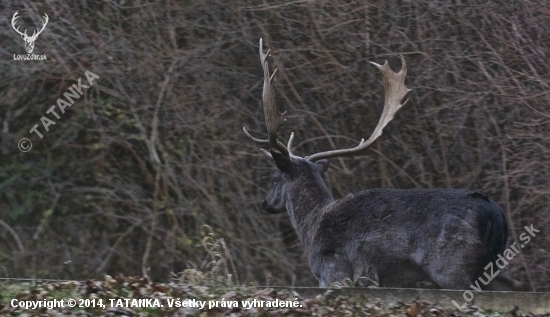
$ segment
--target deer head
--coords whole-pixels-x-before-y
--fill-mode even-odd
[[[34,30],[32,35],[30,36],[27,35],[27,29],[23,32],[19,31],[19,27],[16,27],[16,19],[20,16],[17,16],[18,12],[19,11],[16,11],[13,16],[11,22],[12,27],[17,33],[21,35],[21,36],[25,42],[25,47],[26,51],[30,54],[33,51],[37,37],[41,34],[47,24],[49,20],[49,18],[47,14],[45,12],[44,16],[44,20],[42,28],[38,31],[39,30]]]

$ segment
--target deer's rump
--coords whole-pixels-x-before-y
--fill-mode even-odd
[[[508,227],[506,219],[500,206],[479,192],[460,189],[370,189],[334,202],[323,209],[310,249],[310,260],[315,275],[324,275],[325,265],[340,265],[343,269],[347,264],[347,276],[355,279],[369,273],[390,277],[402,275],[415,275],[422,278],[427,276],[442,288],[465,288],[483,272],[483,268],[505,249]]]

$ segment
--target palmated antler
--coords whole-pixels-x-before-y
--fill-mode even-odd
[[[274,91],[272,85],[273,78],[277,72],[277,69],[270,75],[267,59],[270,53],[269,49],[264,55],[263,50],[263,42],[260,38],[259,45],[259,53],[264,73],[264,81],[262,98],[263,104],[266,127],[267,127],[268,139],[259,139],[254,137],[249,134],[245,127],[243,127],[244,133],[253,141],[263,146],[269,146],[284,155],[290,157],[291,153],[284,144],[277,140],[277,131],[286,121],[285,117],[286,112],[280,113],[276,105]],[[289,140],[289,147],[291,144],[293,135],[291,135],[291,140]]]
[[[401,102],[410,90],[406,88],[404,83],[407,71],[406,62],[401,54],[402,69],[398,73],[393,72],[389,66],[387,61],[382,65],[372,62],[382,73],[385,90],[385,101],[383,110],[378,123],[370,137],[365,141],[363,138],[356,147],[345,149],[327,151],[318,153],[305,157],[305,159],[313,162],[318,160],[351,155],[359,153],[368,148],[376,139],[382,135],[383,130],[393,119],[397,111],[403,107],[408,100]],[[263,102],[265,121],[268,134],[268,139],[259,139],[254,137],[249,134],[244,126],[243,131],[251,140],[260,145],[271,147],[287,157],[292,157],[291,148],[294,135],[292,132],[286,147],[281,142],[277,140],[277,132],[280,127],[286,120],[284,117],[286,112],[280,113],[275,103],[272,81],[277,71],[277,69],[270,75],[267,59],[271,50],[269,50],[264,54],[262,48],[264,46],[261,38],[259,52],[264,72],[264,81],[262,98]],[[271,154],[267,151],[263,150],[264,154],[271,157]]]
[[[393,72],[386,61],[383,66],[373,62],[370,63],[377,67],[382,73],[385,90],[385,101],[384,108],[378,123],[372,134],[367,141],[361,140],[359,144],[355,147],[346,149],[334,150],[318,153],[305,157],[306,160],[313,161],[356,154],[366,149],[382,134],[383,130],[389,122],[393,120],[395,114],[408,100],[402,103],[401,104],[402,99],[406,96],[410,89],[406,88],[404,84],[407,70],[404,58],[400,55],[402,66],[401,70],[397,73]]]

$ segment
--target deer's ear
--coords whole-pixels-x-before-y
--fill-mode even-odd
[[[320,174],[323,174],[328,168],[330,164],[330,162],[328,159],[324,159],[322,160],[316,161],[315,163]]]
[[[271,150],[270,152],[277,166],[277,168],[286,174],[290,175],[292,173],[293,169],[293,164],[289,156],[284,155],[276,151]]]

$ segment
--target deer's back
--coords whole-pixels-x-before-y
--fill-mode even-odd
[[[477,191],[461,189],[370,189],[343,198],[325,207],[320,225],[325,226],[347,228],[359,226],[364,227],[381,228],[397,226],[404,231],[413,232],[418,229],[433,225],[441,225],[443,221],[450,218],[462,221],[474,227],[476,226],[479,218],[487,218],[502,213],[502,209],[496,203]]]
[[[368,262],[380,269],[387,265],[407,264],[413,262],[420,265],[433,254],[435,250],[453,249],[457,257],[471,257],[475,255],[490,261],[493,253],[502,251],[505,246],[507,234],[507,224],[501,208],[494,202],[479,192],[461,189],[369,189],[336,201],[324,208],[313,241],[311,251],[317,254],[340,254],[352,262]],[[495,232],[504,228],[506,232],[495,238]],[[388,258],[393,262],[388,264]]]

